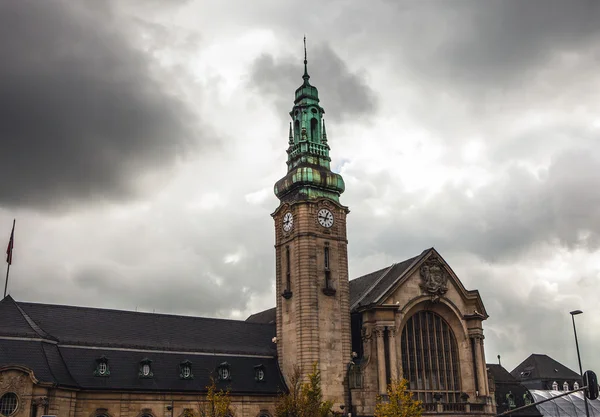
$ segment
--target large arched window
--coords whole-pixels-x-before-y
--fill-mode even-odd
[[[441,402],[459,402],[461,390],[460,383],[458,353],[456,339],[450,327],[442,317],[432,311],[419,311],[409,318],[402,332],[401,341],[402,363],[404,378],[408,380],[410,389],[420,400],[426,403],[434,403],[434,394],[441,394]]]

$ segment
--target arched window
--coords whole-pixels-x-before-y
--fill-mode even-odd
[[[458,352],[456,339],[450,327],[442,317],[432,311],[419,311],[409,318],[403,329],[401,337],[402,365],[405,379],[409,380],[409,389],[422,401],[426,403],[433,403],[433,394],[437,393],[441,394],[441,401],[450,403],[459,402],[461,391]]]
[[[312,119],[311,117],[311,141],[316,142],[320,142],[320,138],[318,136],[318,126],[319,124],[317,119],[313,117]]]

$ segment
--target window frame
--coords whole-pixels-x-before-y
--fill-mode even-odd
[[[9,417],[15,414],[19,411],[20,401],[18,394],[12,391],[7,391],[0,396],[0,416]],[[14,407],[11,412],[7,414],[3,413],[3,408],[7,405],[3,402],[7,402],[11,401],[11,406],[13,401],[10,400],[14,400]],[[7,399],[8,396],[11,399]]]
[[[188,360],[185,360],[180,363],[180,379],[186,380],[190,380],[194,379],[193,371],[192,362]]]
[[[259,364],[254,367],[255,373],[255,380],[260,383],[265,382],[266,378],[265,366],[263,364]],[[262,372],[262,376],[261,378],[261,374]]]
[[[408,317],[400,333],[401,356],[403,376],[409,383],[409,391],[413,393],[416,398],[426,403],[434,403],[434,393],[441,394],[442,403],[461,403],[462,386],[460,354],[456,336],[452,327],[441,315],[431,310],[418,310]]]
[[[140,362],[139,368],[139,372],[138,377],[148,379],[153,378],[154,374],[153,375],[152,363],[153,361],[148,358],[143,358]],[[148,368],[148,372],[147,375],[144,371],[147,366]]]
[[[109,359],[105,356],[103,355],[101,356],[95,360],[96,364],[96,366],[94,372],[94,376],[101,377],[106,377],[110,376],[110,370]]]
[[[219,365],[217,371],[219,380],[224,381],[230,381],[232,377],[231,372],[231,367],[229,363],[225,362],[224,362],[220,364]],[[228,373],[224,376],[223,374],[224,372]]]

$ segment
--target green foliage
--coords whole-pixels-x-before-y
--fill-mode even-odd
[[[401,380],[392,382],[388,387],[387,392],[388,399],[384,400],[381,396],[377,396],[377,402],[374,414],[374,417],[421,417],[423,410],[421,401],[415,400],[408,389],[408,381],[402,378]]]
[[[323,401],[321,385],[321,376],[318,368],[318,364],[314,362],[312,372],[307,375],[307,382],[303,383],[300,369],[295,367],[294,372],[290,378],[289,392],[281,396],[275,412],[276,417],[328,417],[333,414],[331,410],[333,403],[332,401]]]
[[[206,401],[200,404],[199,411],[201,417],[223,417],[234,416],[230,409],[231,403],[230,393],[229,390],[225,391],[217,389],[216,383],[213,377],[210,378],[211,383],[206,387],[207,389]]]

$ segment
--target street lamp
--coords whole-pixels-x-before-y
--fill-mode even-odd
[[[577,352],[580,375],[582,379],[582,384],[583,382],[583,374],[579,349],[576,328],[575,323],[574,316],[584,313],[580,310],[575,310],[570,312],[572,319],[573,326]],[[587,398],[584,391],[583,396],[586,413],[586,417],[589,417],[589,411],[587,402]]]

